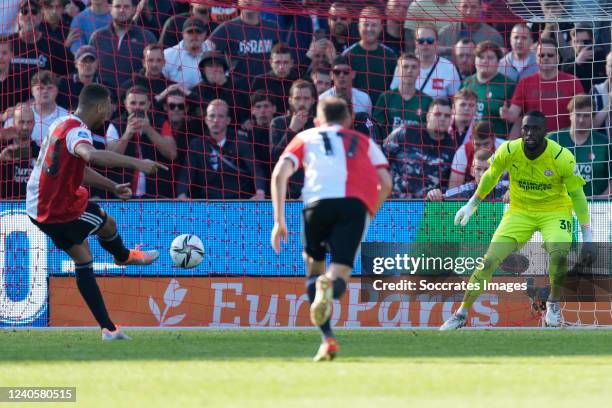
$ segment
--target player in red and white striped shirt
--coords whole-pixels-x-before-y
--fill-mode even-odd
[[[273,248],[279,253],[281,240],[286,241],[287,237],[284,208],[288,178],[302,166],[305,170],[305,179],[302,194],[304,203],[303,226],[304,255],[307,271],[307,292],[311,303],[310,314],[312,323],[320,328],[323,334],[323,341],[314,361],[330,360],[335,357],[338,347],[330,323],[331,305],[334,299],[340,298],[345,291],[361,241],[365,235],[369,221],[375,214],[391,191],[392,184],[387,161],[377,144],[366,136],[351,129],[351,117],[346,102],[334,97],[323,99],[319,104],[315,121],[317,127],[302,132],[296,136],[286,148],[274,169],[271,188],[275,222],[271,239]],[[331,255],[331,265],[325,271],[325,259],[328,249]]]
[[[118,265],[149,265],[159,256],[157,251],[128,250],[124,245],[117,231],[116,221],[95,203],[88,200],[89,194],[83,184],[110,191],[123,199],[129,199],[132,194],[129,184],[116,184],[90,168],[88,164],[101,166],[130,168],[152,174],[167,167],[150,160],[140,160],[108,151],[95,150],[90,129],[102,126],[110,110],[110,93],[104,86],[91,84],[84,87],[79,97],[79,104],[75,114],[59,118],[50,127],[27,185],[27,212],[32,222],[53,241],[56,246],[66,252],[74,261],[78,289],[102,329],[102,339],[107,340],[128,339],[115,325],[109,317],[93,273],[93,261],[87,238],[90,234],[96,234],[102,247],[113,255]]]

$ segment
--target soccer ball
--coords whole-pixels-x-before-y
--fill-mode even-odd
[[[196,235],[188,234],[183,234],[176,237],[173,241],[170,248],[170,255],[174,263],[178,267],[188,269],[197,266],[202,261],[204,254],[204,248],[201,240]]]

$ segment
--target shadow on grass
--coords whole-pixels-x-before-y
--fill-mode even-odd
[[[16,331],[0,330],[0,364],[21,361],[50,362],[55,361],[105,361],[119,360],[186,361],[209,360],[213,361],[255,359],[272,359],[285,360],[310,358],[317,349],[320,338],[317,331],[133,331],[125,330],[133,337],[133,341],[102,343],[98,331]],[[612,331],[607,330],[509,331],[463,331],[448,333],[406,330],[402,331],[342,331],[337,334],[343,356],[355,358],[460,358],[586,356],[612,356]]]

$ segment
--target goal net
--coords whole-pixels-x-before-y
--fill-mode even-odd
[[[377,141],[388,159],[393,181],[393,193],[370,224],[365,243],[430,244],[432,248],[471,243],[485,250],[507,207],[508,177],[504,177],[466,227],[454,226],[455,213],[471,195],[494,150],[505,141],[520,137],[522,115],[534,109],[545,113],[548,138],[574,153],[577,170],[585,180],[595,240],[601,244],[597,272],[597,296],[563,299],[563,314],[567,325],[612,325],[612,306],[607,280],[610,274],[610,103],[612,2],[590,0],[400,0],[314,1],[310,0],[166,1],[98,1],[25,0],[4,2],[0,9],[0,112],[3,125],[0,135],[0,327],[95,326],[95,322],[76,287],[74,263],[29,221],[25,199],[27,182],[53,121],[76,110],[81,89],[88,83],[101,83],[111,92],[112,110],[103,127],[91,130],[94,147],[163,163],[169,168],[151,177],[129,169],[94,168],[114,183],[128,183],[133,199],[121,202],[114,194],[92,186],[88,192],[115,221],[126,245],[160,250],[160,260],[148,267],[118,267],[93,236],[89,238],[97,278],[112,320],[127,326],[268,327],[309,327],[301,241],[301,190],[304,174],[300,171],[290,178],[286,211],[289,239],[278,256],[268,244],[273,221],[270,193],[270,174],[288,143],[301,131],[312,128],[317,101],[332,95],[346,100],[353,114],[353,127]],[[334,304],[332,323],[339,327],[438,327],[457,307],[463,292],[449,294],[397,291],[371,301],[362,295],[364,270],[359,257],[345,296]],[[548,258],[538,233],[522,252],[530,260],[526,268],[498,270],[493,279],[528,284],[529,289],[509,298],[493,293],[482,294],[469,318],[469,327],[540,326],[540,303],[547,291]],[[194,269],[181,269],[173,264],[168,251],[174,237],[191,233],[203,240],[205,259]],[[577,219],[567,224],[577,242],[581,240]],[[595,295],[593,279],[581,291]]]

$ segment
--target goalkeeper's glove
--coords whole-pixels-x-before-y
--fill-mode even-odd
[[[589,267],[593,265],[597,258],[597,249],[596,245],[593,241],[592,231],[589,225],[581,225],[581,230],[582,234],[583,242],[581,253],[577,263],[583,267]]]
[[[460,225],[465,226],[468,222],[470,218],[476,210],[481,201],[476,194],[470,198],[467,204],[459,209],[455,216],[454,223],[456,225]]]

